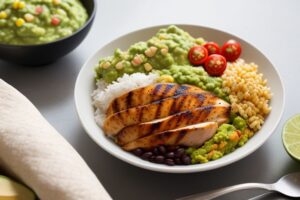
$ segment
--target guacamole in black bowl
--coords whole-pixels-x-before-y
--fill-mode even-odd
[[[80,44],[87,34],[92,24],[96,10],[96,0],[8,0],[0,1],[0,59],[6,60],[25,65],[41,65],[50,63],[70,52]]]
[[[84,25],[88,17],[87,11],[79,0],[43,0],[45,1],[37,0],[7,0],[2,4],[0,4],[0,43],[21,45],[47,43],[70,35]]]

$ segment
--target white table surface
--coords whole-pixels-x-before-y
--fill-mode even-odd
[[[254,0],[250,1],[232,0],[223,1],[209,0],[99,0],[98,11],[93,27],[88,36],[78,48],[67,56],[53,64],[47,66],[31,68],[0,61],[0,77],[14,86],[23,93],[33,102],[46,118],[80,153],[114,199],[127,200],[170,199],[194,193],[202,192],[221,187],[244,182],[273,182],[283,175],[300,169],[300,164],[290,158],[284,150],[281,140],[281,133],[283,122],[293,115],[300,112],[300,93],[298,88],[300,84],[300,22],[299,17],[300,1],[294,0]],[[144,27],[161,24],[185,23],[203,25],[223,30],[237,35],[256,46],[271,60],[283,79],[286,91],[286,105],[284,114],[280,124],[269,140],[255,152],[246,158],[223,168],[201,173],[187,174],[167,174],[148,171],[130,165],[111,156],[95,144],[84,131],[77,116],[74,103],[73,92],[76,77],[82,65],[89,56],[103,45],[117,37],[130,31]],[[218,199],[246,199],[253,195],[261,193],[261,190],[238,192]]]

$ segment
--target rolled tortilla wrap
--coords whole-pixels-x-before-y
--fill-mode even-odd
[[[5,170],[9,171],[34,190],[40,199],[45,200],[110,200],[111,198],[94,174],[81,157],[67,141],[46,121],[40,113],[28,99],[15,89],[0,79],[0,164]]]

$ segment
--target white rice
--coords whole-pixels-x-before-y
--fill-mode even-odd
[[[106,84],[103,80],[99,80],[96,84],[97,85],[97,89],[93,91],[92,96],[93,100],[93,104],[96,109],[95,113],[95,117],[96,123],[102,127],[104,121],[106,116],[105,115],[107,109],[111,101],[116,98],[134,89],[135,89],[149,85],[155,83],[157,79],[160,76],[157,74],[151,73],[147,75],[142,73],[135,73],[130,75],[126,74],[123,76],[119,78],[111,84]]]

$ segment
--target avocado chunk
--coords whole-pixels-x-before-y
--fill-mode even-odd
[[[0,200],[34,200],[36,199],[35,195],[30,189],[23,185],[14,181],[11,179],[5,176],[0,175]]]

